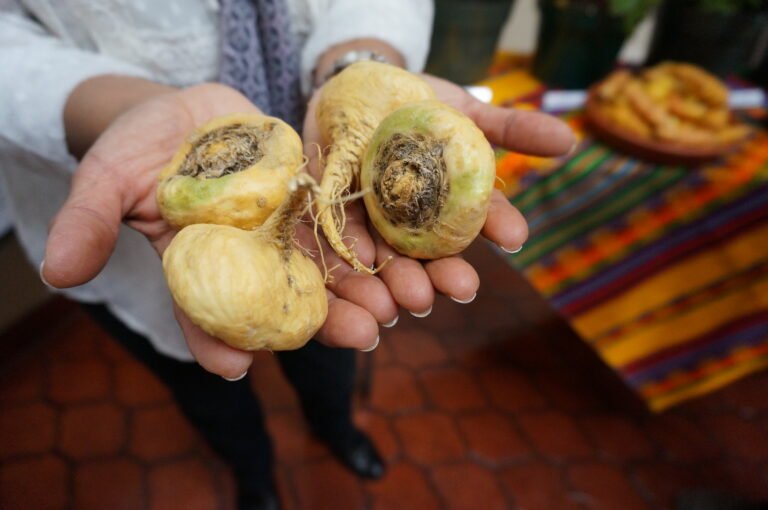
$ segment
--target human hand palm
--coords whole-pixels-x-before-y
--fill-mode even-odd
[[[83,159],[74,176],[69,198],[52,224],[47,246],[43,276],[53,286],[61,288],[82,284],[96,276],[107,262],[115,245],[121,221],[145,235],[160,256],[173,238],[175,231],[161,216],[155,198],[157,177],[190,132],[212,118],[236,112],[259,112],[246,98],[228,87],[209,84],[153,98],[120,116],[99,138]],[[329,345],[365,348],[374,343],[377,333],[376,318],[394,316],[396,309],[385,286],[375,278],[357,275],[338,279],[329,288],[329,317],[317,337]],[[210,371],[229,378],[236,378],[246,371],[252,360],[252,354],[230,347],[206,334],[177,308],[176,315],[191,352],[202,366]],[[343,296],[366,296],[356,299],[364,305],[371,304],[372,313],[348,300],[336,298],[336,292]],[[306,227],[297,232],[308,248],[315,240]],[[331,258],[326,263],[335,264],[337,259]]]
[[[398,254],[368,225],[364,208],[359,200],[347,205],[344,239],[354,240],[354,249],[359,259],[366,265],[387,263],[378,274],[386,284],[396,302],[419,317],[430,312],[436,290],[460,302],[472,301],[479,287],[479,278],[474,268],[459,255],[426,262],[418,261]],[[567,125],[555,118],[540,113],[519,111],[487,105],[473,98],[462,88],[450,82],[428,75],[423,75],[441,101],[461,111],[472,119],[492,143],[511,150],[543,156],[555,156],[567,153],[576,140]],[[527,236],[527,224],[521,215],[497,189],[492,196],[488,216],[482,232],[483,236],[509,252],[521,247]],[[321,175],[318,159],[318,147],[323,147],[323,141],[315,120],[315,110],[318,98],[317,93],[309,105],[303,132],[306,154],[310,159],[310,172],[317,176]]]

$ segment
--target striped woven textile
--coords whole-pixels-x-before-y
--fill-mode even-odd
[[[529,222],[530,237],[523,251],[508,258],[569,322],[575,330],[656,412],[711,390],[768,365],[768,133],[759,134],[729,159],[698,168],[651,165],[622,155],[585,136],[577,153],[569,160],[538,168],[523,164],[517,168],[510,202],[521,210]],[[498,169],[508,171],[514,154],[498,153]]]

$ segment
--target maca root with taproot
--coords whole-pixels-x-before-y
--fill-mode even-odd
[[[426,82],[414,74],[391,65],[367,61],[353,64],[327,82],[321,91],[316,113],[317,122],[324,142],[329,148],[323,171],[319,201],[318,219],[328,243],[338,255],[359,271],[367,273],[376,272],[360,262],[353,248],[345,245],[342,234],[345,226],[344,202],[358,189],[361,161],[372,135],[382,120],[390,113],[402,105],[415,101],[434,98],[434,92]]]
[[[319,193],[317,182],[301,170],[305,163],[301,141],[293,129],[278,119],[261,115],[237,114],[214,119],[192,133],[160,175],[157,193],[158,206],[165,221],[180,229],[163,254],[163,269],[172,298],[194,324],[233,347],[245,350],[283,350],[300,348],[318,331],[326,319],[328,304],[324,278],[317,266],[295,242],[296,223],[308,208],[307,197]]]
[[[235,348],[246,350],[286,350],[299,348],[312,338],[326,320],[328,305],[324,278],[317,266],[295,244],[294,236],[296,224],[306,208],[308,194],[317,190],[316,182],[306,173],[299,173],[289,184],[289,192],[282,204],[260,228],[248,231],[226,225],[198,224],[185,227],[175,237],[163,255],[163,266],[168,286],[175,301],[197,326]]]
[[[329,150],[321,184],[318,219],[327,240],[335,252],[360,272],[376,273],[359,261],[354,249],[343,242],[342,234],[345,224],[344,203],[361,193],[370,220],[381,235],[397,252],[415,258],[434,259],[459,253],[478,235],[486,219],[495,180],[495,160],[493,150],[483,134],[467,116],[438,101],[428,82],[405,70],[375,62],[360,62],[346,68],[323,87],[317,109],[318,125]]]

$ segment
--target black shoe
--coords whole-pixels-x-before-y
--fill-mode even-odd
[[[360,477],[370,479],[377,479],[382,477],[385,471],[385,464],[372,442],[366,435],[359,431],[355,430],[352,437],[342,441],[337,440],[325,441],[334,456],[344,465]]]
[[[238,504],[237,508],[240,510],[281,510],[280,502],[274,486],[271,485],[267,487],[240,489],[238,496]]]

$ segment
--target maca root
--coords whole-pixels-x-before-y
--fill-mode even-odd
[[[376,159],[376,178],[373,183],[373,190],[381,205],[383,215],[394,225],[418,229],[431,227],[438,218],[449,191],[449,184],[446,178],[446,164],[443,157],[443,143],[419,134],[410,135],[396,134],[380,146]]]
[[[199,139],[192,142],[192,147],[181,166],[177,174],[202,179],[218,178],[245,170],[260,161],[264,155],[261,146],[264,140],[271,135],[275,127],[274,123],[265,124],[261,129],[239,123],[224,126],[204,134]]]

